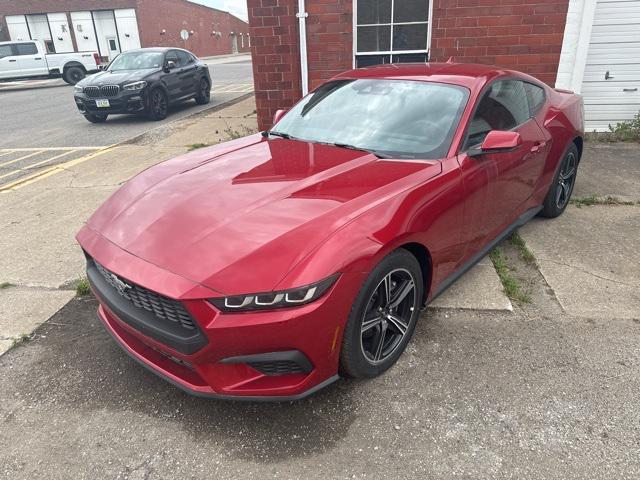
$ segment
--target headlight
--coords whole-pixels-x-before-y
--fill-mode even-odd
[[[322,296],[333,284],[337,279],[340,274],[335,274],[327,278],[316,283],[302,287],[287,290],[259,293],[244,295],[209,299],[210,302],[223,312],[241,312],[292,307],[303,305],[314,301]]]
[[[124,85],[123,88],[125,90],[131,90],[135,91],[137,90],[141,90],[147,85],[147,81],[138,81],[140,82],[135,82],[130,84]]]
[[[82,93],[83,91],[83,87],[81,86],[75,85],[74,87],[74,91],[77,93]]]

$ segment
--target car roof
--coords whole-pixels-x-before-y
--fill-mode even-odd
[[[381,65],[350,70],[338,75],[332,79],[369,79],[373,78],[388,79],[406,79],[438,82],[464,86],[470,88],[479,84],[483,85],[495,77],[509,75],[536,81],[533,77],[518,72],[489,65],[446,62],[447,63],[410,63]]]
[[[125,53],[148,52],[158,52],[162,53],[166,52],[170,50],[181,50],[190,53],[189,51],[179,47],[146,47],[148,48],[143,48],[127,50],[121,53]]]

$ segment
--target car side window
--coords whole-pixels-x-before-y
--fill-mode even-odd
[[[490,85],[483,95],[478,105],[470,123],[465,144],[465,148],[480,144],[491,130],[510,130],[526,122],[530,117],[529,105],[523,81],[515,80],[499,80]]]
[[[36,47],[35,43],[20,43],[16,44],[17,55],[34,55],[38,53],[37,47]]]
[[[524,82],[524,85],[527,95],[529,106],[530,111],[530,115],[533,116],[537,114],[541,108],[545,101],[545,93],[543,88],[539,86],[529,83]]]
[[[9,56],[13,56],[12,46],[10,45],[0,45],[0,59]]]
[[[187,52],[179,50],[177,51],[178,61],[179,59],[178,64],[179,67],[183,67],[188,65],[192,63],[192,59],[191,55]]]
[[[166,65],[169,61],[173,61],[176,65],[178,67],[180,66],[178,57],[176,51],[170,51],[166,54],[165,63]]]

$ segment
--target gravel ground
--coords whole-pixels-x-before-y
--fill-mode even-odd
[[[505,314],[428,310],[401,362],[380,378],[370,381],[341,381],[303,402],[275,404],[225,402],[192,398],[164,382],[130,360],[102,329],[95,315],[96,303],[91,299],[75,299],[38,330],[34,339],[0,356],[0,478],[116,478],[143,479],[176,478],[515,478],[636,479],[640,477],[640,412],[637,395],[640,390],[639,323],[629,320],[572,319],[552,310],[529,307]]]

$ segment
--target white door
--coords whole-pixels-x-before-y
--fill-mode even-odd
[[[44,54],[39,52],[35,42],[23,42],[14,44],[14,47],[17,54],[18,63],[23,76],[35,76],[48,75],[48,68]]]
[[[106,40],[108,47],[108,51],[109,59],[110,61],[114,59],[120,52],[120,50],[118,46],[117,38],[114,36],[108,36],[107,35]]]
[[[585,105],[585,126],[587,131],[608,131],[610,123],[614,127],[618,122],[629,121],[640,111],[640,0],[597,0],[595,13],[581,91]]]
[[[12,45],[8,44],[0,45],[0,78],[9,78],[19,76],[19,65],[17,60],[17,56],[15,56],[13,50]]]

